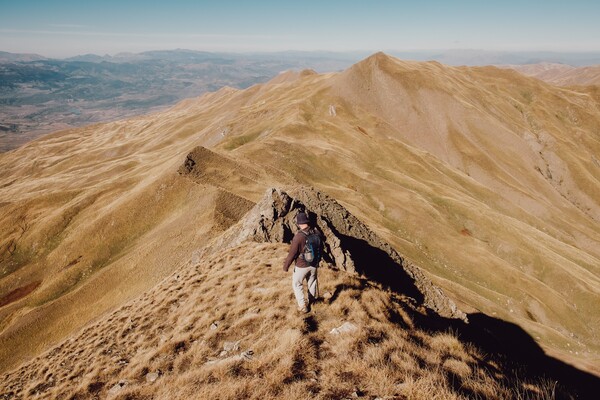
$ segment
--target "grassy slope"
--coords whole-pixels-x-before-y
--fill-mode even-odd
[[[226,90],[184,102],[173,109],[156,115],[52,135],[0,158],[0,216],[3,228],[0,244],[2,251],[0,293],[8,293],[33,282],[43,282],[31,295],[0,309],[3,331],[0,337],[3,349],[11,348],[11,359],[2,356],[3,368],[28,355],[27,347],[35,353],[98,316],[155,285],[210,236],[218,197],[213,187],[178,179],[175,172],[193,146],[203,144],[265,169],[262,179],[239,188],[233,181],[216,183],[250,200],[256,200],[266,187],[292,178],[324,189],[410,258],[430,272],[432,278],[466,306],[519,324],[549,349],[562,352],[561,357],[591,369],[598,358],[598,275],[598,176],[592,154],[598,154],[598,99],[583,92],[557,89],[507,71],[488,68],[448,68],[435,63],[402,63],[379,54],[343,73],[326,75],[303,74],[299,79],[252,87],[245,91]],[[36,336],[23,340],[41,327],[51,333],[42,344]],[[102,307],[90,302],[104,291]],[[61,316],[78,316],[67,326]],[[162,187],[168,189],[160,199],[155,197]],[[115,219],[120,229],[107,228]],[[53,301],[65,286],[70,289]]]
[[[224,222],[214,218],[221,203],[218,189],[195,183],[179,176],[176,170],[196,144],[217,133],[217,128],[206,122],[206,116],[224,112],[210,109],[211,95],[200,100],[185,102],[166,113],[48,136],[0,158],[2,186],[0,215],[2,228],[0,243],[2,276],[0,291],[3,296],[33,283],[42,283],[30,296],[15,299],[1,309],[0,366],[5,368],[33,355],[108,310],[152,287],[173,270],[178,262],[186,259],[219,229]],[[228,90],[218,95],[224,111],[240,107],[227,102]],[[239,189],[244,196],[258,196],[260,192],[247,187]],[[208,112],[193,112],[207,105]]]
[[[550,398],[555,394],[566,396],[563,386],[536,376],[530,371],[513,370],[501,360],[458,338],[456,332],[428,329],[420,324],[415,310],[404,303],[401,295],[384,291],[364,280],[325,268],[320,270],[320,290],[328,299],[315,305],[309,315],[296,314],[289,274],[281,271],[281,261],[287,250],[286,244],[261,244],[250,242],[203,259],[199,264],[187,263],[153,289],[119,309],[7,376],[0,398],[106,398],[309,399],[344,398],[354,396],[376,397],[397,396],[414,399],[514,398]],[[346,323],[352,323],[356,330],[335,335],[330,332]]]
[[[592,156],[600,147],[596,133],[600,119],[595,102],[583,94],[552,88],[512,73],[491,69],[450,69],[434,64],[389,65],[394,60],[373,58],[352,69],[331,89],[330,78],[316,77],[280,90],[289,96],[277,103],[276,91],[256,99],[283,113],[287,110],[285,123],[271,128],[273,132],[232,151],[236,154],[291,172],[298,180],[324,188],[366,221],[401,250],[430,271],[458,299],[485,312],[521,324],[547,348],[563,350],[571,361],[591,368],[598,358],[599,319],[596,307],[600,285],[598,233],[598,171]],[[555,116],[567,109],[576,117],[564,121]],[[329,115],[329,105],[336,106],[336,117]],[[534,93],[531,103],[525,94]]]

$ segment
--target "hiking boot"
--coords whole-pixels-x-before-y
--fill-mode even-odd
[[[298,307],[298,312],[303,313],[308,313],[309,311],[307,306],[305,305],[306,306]]]

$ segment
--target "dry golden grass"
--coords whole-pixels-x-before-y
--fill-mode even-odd
[[[600,292],[600,246],[597,240],[600,215],[600,178],[595,153],[600,151],[598,101],[585,90],[579,92],[555,88],[513,72],[492,68],[452,68],[433,63],[408,63],[378,54],[327,80],[314,78],[298,83],[288,91],[304,89],[305,101],[295,97],[297,123],[284,127],[279,134],[263,137],[233,150],[231,154],[287,171],[298,181],[317,186],[330,193],[404,254],[435,275],[433,279],[464,305],[471,305],[491,315],[519,323],[547,349],[577,365],[597,371],[600,350],[595,332],[600,331],[597,306]],[[335,104],[336,116],[330,115],[329,106]],[[582,319],[582,314],[595,317]]]
[[[151,288],[208,240],[237,220],[252,204],[243,198],[258,198],[265,183],[240,184],[236,175],[222,176],[218,183],[223,187],[234,187],[240,196],[229,194],[218,188],[191,181],[178,175],[177,170],[197,140],[196,122],[189,118],[189,108],[183,103],[170,112],[161,114],[160,123],[154,123],[155,116],[85,128],[43,138],[17,151],[0,156],[0,226],[0,298],[5,303],[0,310],[0,370],[22,362],[67,336],[96,317]],[[206,134],[218,134],[212,126],[205,126]],[[154,143],[166,128],[170,134]],[[201,113],[195,117],[204,123],[206,117]],[[25,288],[36,288],[27,295]],[[210,104],[209,97],[201,102]]]
[[[318,302],[307,315],[297,313],[291,289],[291,274],[282,272],[280,266],[288,248],[285,244],[247,243],[202,261],[196,265],[186,264],[155,288],[92,324],[61,344],[4,377],[0,399],[72,399],[103,398],[126,399],[243,399],[285,399],[398,398],[420,399],[509,398],[553,398],[542,381],[519,388],[510,373],[472,346],[461,343],[452,332],[431,333],[415,326],[410,314],[415,313],[398,294],[384,291],[362,279],[326,268],[320,269],[320,290],[329,299]],[[346,322],[354,324],[357,330],[336,335],[330,331]],[[120,381],[124,385],[118,392],[113,389]]]
[[[512,72],[493,68],[453,68],[434,63],[409,63],[378,54],[339,74],[287,74],[278,80],[242,91],[226,88],[197,99],[186,100],[170,110],[153,115],[57,133],[0,156],[0,300],[7,303],[0,308],[0,372],[17,365],[70,336],[91,321],[151,289],[242,213],[236,206],[257,200],[267,187],[290,182],[312,185],[332,195],[401,253],[425,269],[432,279],[464,307],[519,324],[547,350],[562,359],[599,374],[600,290],[600,174],[600,115],[597,89],[557,88]],[[199,144],[228,157],[214,157],[206,166],[211,173],[195,183],[176,174],[187,154]],[[432,357],[442,371],[466,372],[460,364]]]

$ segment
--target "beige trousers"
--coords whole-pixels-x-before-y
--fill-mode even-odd
[[[295,267],[292,279],[292,286],[297,301],[300,308],[305,306],[303,283],[304,280],[307,280],[308,292],[308,300],[309,304],[313,303],[318,297],[318,291],[317,268],[313,267],[309,267],[303,268]]]

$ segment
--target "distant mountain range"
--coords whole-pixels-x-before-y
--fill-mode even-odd
[[[183,50],[155,51],[136,54],[120,54],[113,56],[84,55],[62,60],[45,58],[37,55],[0,53],[0,152],[13,149],[43,134],[62,129],[98,122],[108,121],[149,112],[171,105],[185,98],[193,97],[228,86],[243,89],[257,83],[265,82],[283,70],[311,68],[320,71],[327,71],[343,69],[355,61],[354,56],[323,53],[306,55],[297,53],[259,54],[250,55],[209,53]]]
[[[7,62],[24,62],[42,60],[47,59],[46,57],[36,54],[15,53],[11,53],[2,51],[0,51],[0,63]]]
[[[388,51],[387,53],[402,59],[418,61],[436,61],[450,65],[463,65],[476,66],[496,64],[526,64],[551,63],[568,64],[574,66],[587,66],[600,64],[600,52],[561,52],[539,51],[493,51],[466,49],[453,49],[451,50],[424,50],[402,51]],[[315,52],[297,51],[289,51],[269,53],[220,53],[177,49],[175,50],[159,50],[136,53],[119,53],[112,55],[83,54],[63,59],[61,61],[108,62],[130,62],[144,60],[162,60],[186,62],[202,62],[222,58],[272,59],[289,60],[311,60],[309,62],[331,60],[339,62],[346,62],[346,67],[368,56],[371,51],[337,52],[319,51]],[[0,63],[7,62],[22,62],[57,59],[35,54],[19,54],[0,51]]]
[[[35,54],[15,54],[0,51],[0,152],[11,150],[46,133],[92,123],[109,121],[153,111],[172,105],[185,98],[193,97],[228,86],[239,89],[266,82],[283,70],[300,70],[309,68],[319,72],[326,72],[343,70],[366,56],[366,52],[304,52],[254,53],[250,54],[216,53],[178,49],[107,55],[86,54],[64,59],[54,59]],[[390,53],[402,59],[420,61],[433,60],[449,65],[517,65],[544,62],[561,63],[576,66],[600,64],[600,53],[494,52],[471,50],[451,50],[447,51],[419,51]]]
[[[392,54],[399,58],[420,61],[437,61],[449,65],[483,66],[488,65],[554,63],[567,64],[578,67],[600,64],[600,52],[575,52],[571,53],[551,52],[509,52],[474,50],[468,50],[459,50],[416,52],[412,53],[402,52],[392,52]]]
[[[517,65],[512,65],[502,66],[514,69],[525,75],[534,77],[549,83],[560,86],[577,86],[600,85],[600,65],[581,67],[574,67],[566,64],[546,63],[541,63],[537,64]]]

